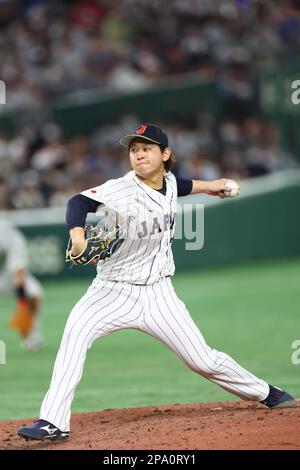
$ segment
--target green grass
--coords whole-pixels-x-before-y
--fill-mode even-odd
[[[205,270],[181,271],[173,278],[177,294],[185,303],[208,343],[217,349],[225,351],[245,367],[268,382],[285,388],[291,393],[299,397],[299,377],[300,365],[293,365],[291,361],[291,344],[296,339],[300,339],[299,296],[300,260],[252,264],[247,266]],[[88,355],[82,380],[76,392],[72,412],[150,405],[215,401],[222,401],[236,398],[191,371],[167,348],[141,332],[125,330],[111,335],[95,342]],[[47,347],[41,352],[23,351],[19,346],[19,340],[15,332],[6,327],[14,305],[13,297],[1,296],[0,305],[0,339],[6,343],[7,353],[7,365],[0,365],[0,420],[38,416],[40,404],[49,385],[52,369],[62,333],[70,309],[83,293],[89,284],[88,280],[71,280],[45,283],[45,298],[43,310],[43,326]]]

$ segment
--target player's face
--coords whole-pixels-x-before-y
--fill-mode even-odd
[[[169,157],[169,149],[166,149],[163,153],[159,145],[149,142],[144,142],[134,142],[130,145],[129,154],[132,168],[136,173],[138,175],[145,178],[149,178],[153,175],[162,174],[164,169],[164,163]]]

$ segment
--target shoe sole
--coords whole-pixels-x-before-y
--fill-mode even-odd
[[[289,400],[277,405],[269,408],[271,409],[288,408],[291,408],[296,406],[297,404],[296,400]]]
[[[54,441],[57,440],[65,440],[69,438],[70,437],[69,435],[63,436],[53,436],[37,437],[31,436],[17,432],[18,436],[26,440],[26,441],[33,440],[45,441],[48,440]]]

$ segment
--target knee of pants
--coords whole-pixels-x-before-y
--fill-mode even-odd
[[[88,335],[78,326],[74,325],[67,326],[69,325],[67,325],[64,332],[62,340],[62,344],[66,346],[70,346],[72,344],[79,344],[80,342],[84,342],[84,338]]]
[[[95,340],[96,339],[104,335],[101,335],[95,325],[88,325],[84,328],[79,324],[67,324],[64,331],[64,332],[61,344],[65,347],[70,347],[75,345],[80,347],[83,351],[91,348],[92,345]]]
[[[191,369],[198,374],[203,376],[205,377],[209,377],[215,374],[213,368],[210,367],[210,364],[208,364],[201,362],[199,362],[195,364],[188,364]]]
[[[197,373],[206,377],[210,377],[215,375],[218,372],[221,365],[225,358],[224,352],[223,354],[214,349],[208,348],[205,355],[195,358],[194,361],[189,361],[188,364],[191,369]]]

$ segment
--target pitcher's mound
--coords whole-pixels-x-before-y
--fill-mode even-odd
[[[0,449],[4,450],[23,449],[75,449],[132,450],[136,449],[153,450],[249,449],[300,449],[300,408],[299,403],[293,408],[270,410],[257,403],[239,401],[233,402],[175,405],[139,408],[106,410],[97,412],[73,415],[71,426],[71,436],[69,440],[58,442],[26,441],[17,436],[16,432],[20,426],[33,422],[30,420],[0,422]]]

